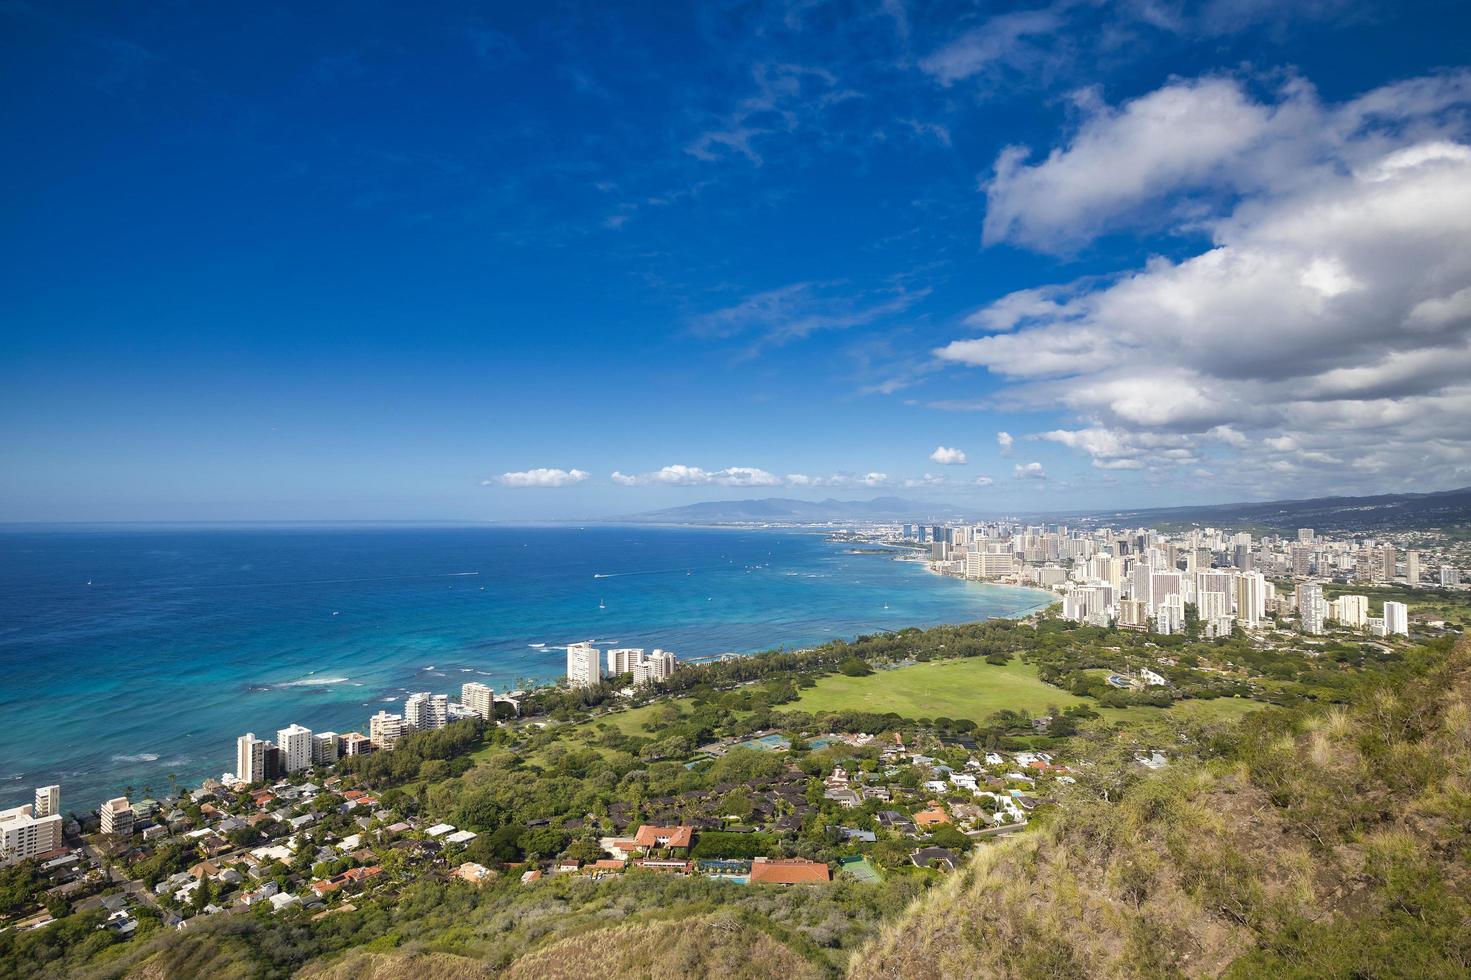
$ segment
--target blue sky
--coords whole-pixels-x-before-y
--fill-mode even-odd
[[[606,515],[729,496],[901,496],[966,504],[979,513],[1452,487],[1471,483],[1471,94],[1464,4],[1309,2],[930,4],[897,0],[720,4],[90,5],[0,2],[1,225],[0,520],[551,518]]]

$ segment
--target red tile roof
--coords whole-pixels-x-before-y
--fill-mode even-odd
[[[832,879],[829,867],[824,863],[814,862],[803,859],[789,859],[787,860],[758,860],[753,862],[749,878],[750,883],[769,883],[786,884],[828,882]]]
[[[656,847],[686,848],[692,845],[693,828],[688,826],[664,827],[641,824],[634,839],[636,845],[643,848]]]

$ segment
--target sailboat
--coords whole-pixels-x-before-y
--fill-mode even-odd
[[[601,610],[605,610],[606,606],[605,602],[600,596],[599,609]]]

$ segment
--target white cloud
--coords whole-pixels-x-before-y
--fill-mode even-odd
[[[782,485],[783,480],[776,475],[761,469],[752,467],[731,467],[714,471],[709,471],[696,466],[673,464],[650,473],[631,475],[615,471],[610,478],[614,483],[624,486],[647,485],[678,486],[702,486],[713,485],[739,487],[772,487]]]
[[[990,486],[994,484],[993,478],[986,476],[979,476],[972,481],[975,486]]]
[[[1018,479],[1034,479],[1041,480],[1047,478],[1042,464],[1038,462],[1031,462],[1024,464],[1016,464],[1014,467],[1014,477]]]
[[[1138,468],[1198,461],[1201,454],[1232,454],[1237,465],[1213,471],[1248,484],[1259,477],[1276,490],[1348,489],[1352,478],[1400,474],[1407,485],[1450,485],[1471,481],[1471,270],[1471,134],[1467,134],[1471,76],[1465,73],[1399,82],[1337,106],[1322,106],[1309,85],[1296,81],[1276,103],[1252,102],[1237,83],[1215,79],[1178,83],[1120,108],[1095,110],[1077,138],[1036,166],[1011,170],[993,226],[1022,244],[1054,234],[1076,240],[1136,222],[1142,204],[1168,215],[1197,192],[1211,199],[1184,224],[1212,235],[1211,247],[1178,259],[1155,258],[1126,274],[1017,292],[974,314],[967,323],[985,335],[953,341],[936,352],[943,360],[982,367],[1011,383],[988,398],[1011,407],[1069,408],[1084,425],[1038,436],[1086,452],[1100,469]],[[1194,116],[1237,118],[1251,138],[1243,147]],[[1174,145],[1201,125],[1209,152]],[[1321,470],[1336,458],[1342,481],[1325,487]],[[1173,116],[1159,107],[1183,102]]]
[[[966,453],[962,449],[939,446],[930,454],[929,459],[934,462],[944,465],[964,465],[967,461]]]
[[[906,488],[920,488],[941,486],[948,485],[949,481],[945,476],[926,473],[921,478],[909,478],[904,480],[902,486]]]
[[[889,480],[887,474],[875,471],[864,474],[838,473],[823,477],[818,477],[801,474],[788,474],[785,479],[787,484],[794,487],[837,487],[841,488],[864,487],[877,487],[887,485]]]
[[[702,338],[720,340],[743,338],[750,342],[748,353],[754,354],[767,347],[778,347],[801,340],[815,333],[844,330],[871,325],[904,312],[930,293],[928,289],[908,290],[902,287],[855,294],[844,293],[831,283],[801,282],[753,294],[733,305],[698,315],[690,320],[690,332]]]
[[[1060,4],[1037,10],[1011,12],[992,17],[943,46],[920,61],[920,68],[945,86],[966,78],[1001,68],[1020,69],[1040,56],[1040,50],[1034,42],[1050,38],[1064,24]]]
[[[1008,456],[1012,454],[1014,443],[1014,438],[1009,432],[1003,431],[998,431],[996,438],[1000,453],[1004,456]]]
[[[492,480],[482,481],[482,485],[498,484],[507,487],[520,488],[561,487],[583,482],[590,476],[588,472],[577,469],[566,470],[557,468],[537,468],[526,471],[504,473]]]

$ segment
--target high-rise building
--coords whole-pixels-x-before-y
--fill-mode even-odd
[[[1125,599],[1120,601],[1117,625],[1122,629],[1145,630],[1149,629],[1149,617],[1147,605],[1143,600],[1135,599]]]
[[[251,784],[263,782],[267,779],[266,766],[266,753],[274,745],[268,740],[260,740],[252,733],[247,733],[237,738],[237,758],[235,775],[240,781]]]
[[[1454,587],[1460,584],[1460,574],[1458,569],[1453,566],[1447,565],[1441,565],[1439,568],[1439,580],[1441,587]]]
[[[288,728],[279,730],[277,734],[277,744],[282,754],[282,763],[286,772],[290,773],[308,769],[312,766],[313,748],[313,734],[311,730],[293,722]]]
[[[1312,546],[1299,544],[1293,547],[1291,551],[1292,575],[1300,577],[1305,577],[1311,573]]]
[[[448,696],[444,694],[432,694],[428,692],[420,692],[409,695],[404,704],[404,721],[409,728],[416,731],[429,731],[443,728],[448,720]]]
[[[642,686],[666,680],[673,674],[676,666],[676,659],[673,653],[659,649],[655,649],[639,663],[634,665],[632,672],[635,686]]]
[[[494,707],[494,690],[481,682],[468,682],[462,685],[461,702],[486,721],[494,722],[495,718]]]
[[[37,788],[35,791],[33,815],[38,819],[60,814],[60,785],[51,785]]]
[[[1267,601],[1264,575],[1258,572],[1245,572],[1236,579],[1236,618],[1245,625],[1251,627],[1259,625],[1265,617]]]
[[[374,748],[385,751],[392,750],[397,741],[408,733],[408,727],[402,715],[390,713],[385,710],[381,710],[370,719],[370,729],[369,736]]]
[[[102,833],[126,837],[132,835],[135,814],[127,798],[119,797],[104,802],[99,812]]]
[[[642,663],[644,659],[645,651],[641,648],[613,648],[606,651],[607,674],[612,677],[621,674],[631,673],[636,665]]]
[[[1297,538],[1299,543],[1310,544],[1314,541],[1315,537],[1314,529],[1310,528],[1299,528],[1297,531]]]
[[[1356,629],[1363,629],[1367,627],[1368,611],[1368,600],[1366,596],[1360,595],[1344,595],[1333,601],[1332,605],[1331,614],[1341,625]]]
[[[340,743],[341,756],[350,757],[367,754],[373,750],[373,743],[370,737],[358,732],[350,732],[341,736]]]
[[[1381,566],[1379,574],[1384,581],[1391,581],[1396,577],[1397,565],[1397,554],[1393,546],[1385,546],[1381,552]]]
[[[340,754],[340,736],[334,732],[321,732],[313,734],[312,743],[312,764],[318,766],[329,766],[338,761]]]
[[[595,686],[603,680],[602,660],[597,649],[589,642],[571,643],[567,649],[567,673],[569,685],[575,688]]]
[[[41,813],[39,807],[43,798],[47,806],[60,810],[59,787],[51,786],[36,790],[37,806],[28,804],[0,811],[0,866],[34,858],[63,846],[63,818],[59,812]]]
[[[1327,612],[1327,606],[1322,594],[1321,584],[1309,582],[1297,585],[1296,604],[1299,616],[1301,632],[1317,635],[1323,633]]]
[[[1412,550],[1406,551],[1406,579],[1408,584],[1412,586],[1418,585],[1420,581],[1419,552]]]
[[[1385,635],[1408,635],[1408,609],[1405,603],[1390,601],[1385,601],[1383,610],[1384,628]]]

